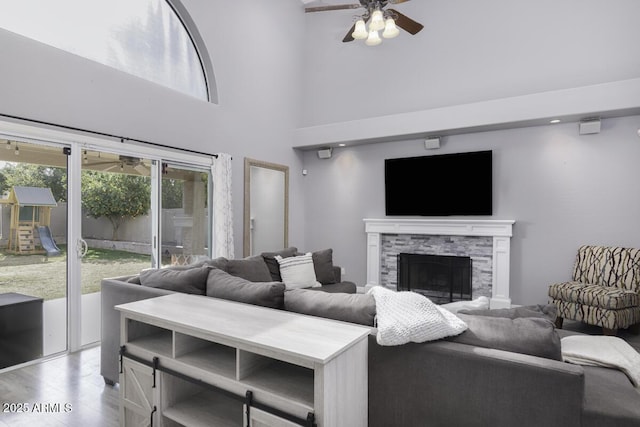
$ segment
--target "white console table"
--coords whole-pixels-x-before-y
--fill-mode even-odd
[[[212,298],[178,293],[115,306],[121,313],[120,423],[124,426],[277,426],[287,427],[313,424],[319,426],[367,426],[367,337],[370,329],[346,323]]]

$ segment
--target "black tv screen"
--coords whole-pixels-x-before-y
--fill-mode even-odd
[[[483,151],[440,155],[390,159],[385,159],[385,210],[387,216],[441,216],[464,215],[492,215],[492,151]]]

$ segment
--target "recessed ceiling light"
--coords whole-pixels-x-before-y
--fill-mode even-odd
[[[343,147],[347,145],[345,143],[341,143],[337,145],[340,147]]]
[[[560,123],[561,120],[559,119],[554,119],[549,121],[551,122],[549,123],[553,124]]]

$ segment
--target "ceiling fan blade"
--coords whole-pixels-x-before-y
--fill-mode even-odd
[[[149,176],[150,174],[150,169],[143,163],[141,162],[137,164],[132,168],[140,175],[145,176]]]
[[[105,165],[118,164],[121,162],[119,161],[103,161],[103,162],[85,163],[86,166],[98,166]]]
[[[338,10],[351,9],[357,9],[363,7],[359,4],[344,4],[342,5],[333,5],[321,6],[309,7],[305,8],[305,13],[314,12],[318,12]]]
[[[354,40],[352,33],[354,32],[356,23],[354,23],[348,32],[345,36],[342,41],[346,43],[346,42],[350,42]]]
[[[410,1],[408,0],[388,0],[388,3],[393,4],[398,4],[403,3],[407,1]]]
[[[414,35],[420,31],[424,28],[424,26],[399,12],[394,9],[387,9],[391,12],[398,16],[395,20],[396,25],[413,35]]]

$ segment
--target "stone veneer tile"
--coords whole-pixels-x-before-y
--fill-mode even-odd
[[[408,253],[434,255],[469,256],[472,260],[472,299],[481,296],[492,297],[492,280],[493,236],[442,236],[398,234],[381,234],[381,241],[380,279],[382,285],[394,290],[397,288],[397,254],[402,253]]]

